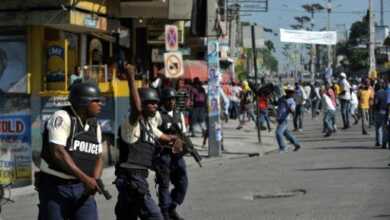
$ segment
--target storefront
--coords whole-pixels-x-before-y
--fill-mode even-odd
[[[82,76],[83,80],[95,81],[99,86],[105,99],[105,106],[99,120],[103,128],[104,144],[104,158],[107,164],[113,164],[118,156],[114,146],[118,123],[128,111],[128,95],[127,82],[115,80],[114,55],[115,38],[111,34],[111,30],[108,24],[105,7],[99,7],[84,5],[82,10],[50,11],[36,11],[0,13],[0,104],[3,108],[0,108],[0,184],[12,183],[13,187],[31,184],[32,172],[39,166],[41,146],[41,133],[44,123],[52,112],[68,104],[67,96],[71,81],[71,75],[75,73],[78,68],[85,70],[85,75]],[[88,6],[93,10],[98,10],[99,13],[88,13]],[[25,16],[19,16],[23,12]]]

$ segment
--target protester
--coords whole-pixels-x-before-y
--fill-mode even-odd
[[[311,98],[312,115],[312,119],[315,119],[319,114],[319,109],[321,101],[320,88],[320,84],[317,80],[314,84],[314,88],[312,90],[310,94]]]
[[[323,120],[324,124],[325,132],[325,137],[329,137],[333,133],[336,131],[335,127],[334,127],[336,108],[335,102],[332,100],[331,95],[330,93],[329,95],[329,89],[325,88],[327,87],[322,87],[320,91],[321,92],[322,100],[322,104],[324,116]]]
[[[242,91],[241,87],[240,87],[236,81],[233,81],[232,84],[232,90],[230,98],[230,117],[231,119],[235,119],[238,118],[239,114],[240,99],[240,95]]]
[[[351,98],[351,94],[350,89],[351,91],[351,86],[347,79],[347,77],[345,73],[341,73],[340,76],[341,80],[340,81],[340,92],[339,96],[341,107],[341,112],[343,123],[343,129],[348,129],[350,126],[350,108],[351,102],[350,104]]]
[[[359,109],[361,118],[362,128],[362,134],[364,135],[368,135],[367,128],[369,121],[369,114],[370,100],[372,96],[371,94],[371,90],[369,88],[369,83],[367,79],[364,79],[362,83],[362,86],[358,93],[359,105]]]
[[[351,116],[354,120],[354,124],[357,124],[359,120],[358,105],[359,107],[358,92],[358,87],[355,85],[353,85],[351,90],[351,105],[350,112]]]
[[[249,120],[256,121],[256,117],[254,113],[253,99],[253,95],[254,95],[247,81],[242,82],[242,91],[240,97],[240,109],[239,124],[237,128],[238,129],[242,129],[246,122],[246,117]]]
[[[296,107],[294,113],[294,118],[293,122],[294,126],[294,131],[297,131],[302,132],[303,130],[303,123],[304,107],[305,101],[307,98],[307,97],[306,93],[301,84],[301,82],[297,82],[296,84],[295,82],[295,89],[294,100],[296,104]]]
[[[207,105],[207,95],[205,90],[202,85],[202,83],[198,77],[197,77],[195,78],[194,79],[193,86],[192,90],[193,106],[191,121],[192,125],[192,137],[196,136],[197,129],[200,129],[202,136],[206,130]]]
[[[385,83],[384,81],[380,81],[377,85],[376,92],[375,92],[373,108],[375,123],[375,146],[379,147],[386,148],[386,143],[388,139],[388,135],[385,130],[386,123],[387,101],[387,95],[385,89]]]
[[[279,147],[279,151],[280,153],[287,152],[287,147],[285,144],[284,138],[287,138],[294,146],[294,151],[296,151],[300,149],[301,148],[300,144],[293,134],[288,130],[288,116],[290,113],[294,113],[296,105],[293,97],[295,90],[295,89],[291,87],[287,87],[285,91],[286,95],[282,97],[278,100],[278,105],[276,119],[278,124],[275,132],[277,141]]]

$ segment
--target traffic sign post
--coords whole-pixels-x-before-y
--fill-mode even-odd
[[[177,78],[183,75],[184,73],[184,68],[182,54],[179,52],[169,52],[164,54],[164,60],[165,72],[165,76],[168,78]]]
[[[166,51],[177,51],[178,49],[178,31],[177,26],[173,25],[166,25],[165,28],[165,43]]]

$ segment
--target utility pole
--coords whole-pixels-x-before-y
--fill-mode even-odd
[[[209,127],[208,131],[209,139],[208,138],[209,147],[208,156],[212,157],[221,156],[222,130],[220,118],[219,91],[220,86],[219,77],[220,72],[219,69],[219,49],[218,34],[215,28],[215,23],[217,19],[218,4],[217,0],[207,0],[207,52],[208,72],[209,76],[208,83],[208,110]]]
[[[330,22],[331,24],[330,16],[332,9],[332,5],[331,0],[328,0],[327,5],[327,31],[330,31],[331,27],[331,26]],[[330,45],[328,45],[328,68],[331,68],[332,66],[333,61],[332,58],[332,46]]]
[[[376,78],[376,67],[375,48],[375,34],[374,17],[373,13],[372,0],[369,0],[369,34],[370,32],[369,41],[369,56],[370,66],[368,76],[370,78]]]
[[[258,85],[258,74],[257,59],[256,42],[255,29],[255,25],[257,24],[252,24],[251,27],[252,48],[253,56],[254,67],[255,79],[255,85]],[[259,119],[259,110],[258,105],[259,100],[256,94],[255,98],[256,96],[256,125],[257,129],[258,141],[260,143],[262,143],[260,126]]]
[[[315,72],[316,70],[315,66],[316,56],[316,45],[314,44],[312,44],[311,53],[311,69],[310,67],[311,75],[311,81],[314,81]],[[311,13],[311,31],[314,31],[314,10],[312,10]]]
[[[381,0],[381,6],[380,4],[381,8],[380,7],[381,12],[380,25],[383,26],[384,26],[384,2],[385,1]]]
[[[307,12],[311,14],[311,31],[315,30],[314,29],[314,14],[317,12],[324,10],[324,7],[321,5],[317,3],[313,3],[315,4],[306,4],[302,6]],[[314,79],[315,69],[316,51],[316,45],[313,44],[312,46],[311,61],[311,77],[313,81]]]

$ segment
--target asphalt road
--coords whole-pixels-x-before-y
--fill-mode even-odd
[[[377,220],[390,219],[389,201],[390,197],[390,167],[386,166],[390,162],[389,151],[374,147],[373,130],[369,136],[362,136],[359,124],[348,130],[339,130],[336,136],[325,138],[321,135],[322,126],[320,120],[316,121],[305,120],[303,133],[296,133],[303,147],[300,151],[280,154],[272,153],[262,157],[240,157],[210,161],[202,168],[190,167],[190,187],[185,204],[178,210],[186,219],[195,220],[363,220]],[[8,220],[19,220],[36,219],[38,198],[35,194],[17,198],[15,203],[3,207],[3,219]],[[107,203],[102,196],[98,196],[98,202],[100,219],[105,220],[114,219],[113,208],[115,203],[115,189],[109,184],[108,189],[114,194],[114,198]],[[229,144],[229,140],[225,139],[225,145]],[[253,130],[253,139],[257,137]]]

